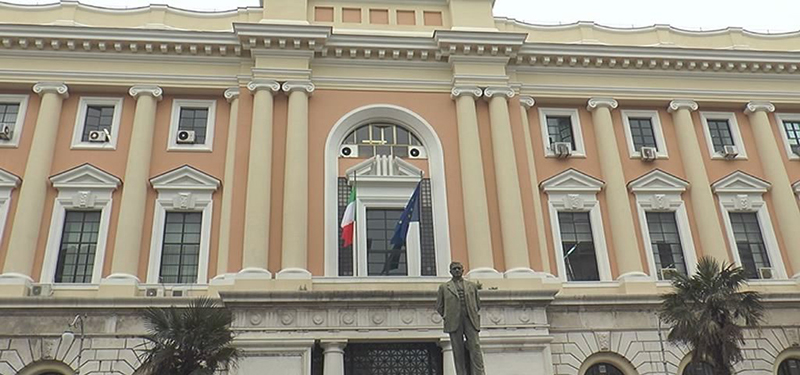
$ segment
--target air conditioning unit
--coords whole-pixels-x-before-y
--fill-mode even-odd
[[[644,161],[654,161],[657,157],[657,149],[654,147],[642,147],[640,151],[641,155],[641,159]]]
[[[358,146],[352,145],[342,145],[340,148],[340,157],[347,158],[357,158],[358,156]]]
[[[414,159],[426,159],[427,157],[426,153],[424,148],[420,146],[409,146],[408,151],[409,158]]]
[[[662,281],[663,280],[670,280],[674,279],[679,272],[676,268],[662,268],[660,271]]]
[[[550,146],[551,150],[556,157],[561,158],[567,158],[571,155],[572,151],[572,147],[571,143],[567,142],[553,142]]]
[[[145,289],[145,296],[148,297],[163,297],[164,295],[164,289],[159,287],[150,287]]]
[[[739,154],[738,148],[736,146],[730,145],[725,145],[722,152],[723,156],[727,159],[732,159],[736,158]]]
[[[30,291],[30,296],[37,297],[47,297],[52,296],[53,292],[52,288],[52,284],[34,284]]]
[[[195,131],[191,130],[179,130],[177,133],[176,142],[179,144],[194,144],[195,142],[196,136]]]
[[[110,135],[107,130],[103,129],[105,130],[95,131],[90,131],[89,133],[88,140],[89,142],[98,143],[105,143],[109,141],[110,139]]]
[[[759,278],[762,279],[773,279],[774,277],[774,272],[773,268],[769,267],[760,267],[759,270]]]
[[[10,126],[6,125],[0,128],[0,140],[4,140],[7,141],[11,140],[11,139],[13,135],[13,131]]]

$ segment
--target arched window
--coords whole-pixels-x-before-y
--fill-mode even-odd
[[[702,361],[696,362],[691,362],[687,365],[683,371],[682,375],[713,375],[713,368],[708,362]]]
[[[603,362],[592,365],[586,372],[585,375],[623,375],[623,372],[612,364]]]
[[[778,375],[800,375],[800,359],[796,358],[790,358],[781,362],[778,369]]]
[[[374,122],[360,126],[348,134],[343,141],[343,146],[355,146],[352,148],[343,148],[340,156],[349,157],[368,158],[378,155],[389,155],[402,158],[424,158],[425,154],[423,144],[417,136],[405,128],[397,125],[385,122]]]

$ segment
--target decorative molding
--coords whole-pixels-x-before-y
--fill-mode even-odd
[[[233,87],[226,90],[225,91],[223,95],[228,102],[231,103],[239,98],[240,94],[240,88],[238,87]]]
[[[523,95],[519,97],[519,100],[521,104],[526,110],[530,110],[535,104],[535,99],[531,96]]]
[[[154,189],[159,190],[179,190],[202,191],[208,191],[212,192],[217,190],[222,183],[214,177],[192,167],[188,165],[185,165],[164,173],[150,179],[150,182]]]
[[[33,87],[33,91],[40,96],[46,93],[53,93],[58,95],[65,99],[69,97],[68,86],[62,82],[38,82]]]
[[[628,187],[631,192],[638,193],[681,193],[687,190],[690,184],[689,182],[660,169],[655,169],[629,182]]]
[[[675,112],[682,109],[685,109],[691,112],[696,111],[699,109],[698,103],[692,100],[684,99],[677,99],[670,102],[667,109],[669,113]]]
[[[121,180],[115,176],[96,167],[88,163],[79,166],[57,174],[50,177],[50,180],[54,188],[61,190],[62,189],[108,189],[113,190],[119,187]]]
[[[269,80],[252,80],[247,85],[248,90],[253,91],[251,92],[256,92],[260,90],[267,90],[273,94],[277,92],[281,89],[281,85],[277,81]]]
[[[603,181],[591,176],[576,169],[571,168],[545,180],[540,183],[541,189],[546,192],[561,192],[565,193],[576,192],[597,192],[601,191],[605,184]]]
[[[587,110],[591,112],[599,108],[607,108],[612,111],[618,107],[618,103],[615,99],[611,98],[603,97],[595,97],[597,98],[592,98],[588,100],[587,106]]]
[[[13,189],[19,187],[21,180],[19,177],[1,168],[0,169],[0,189]]]
[[[767,113],[773,113],[776,109],[775,105],[770,102],[766,101],[749,101],[746,105],[744,110],[745,114],[750,114],[755,113],[759,111],[763,111]]]
[[[451,91],[451,97],[455,99],[463,95],[469,95],[476,99],[481,97],[483,94],[483,90],[476,86],[464,86],[458,85],[460,86],[454,86]]]
[[[756,193],[761,194],[765,193],[771,188],[771,184],[769,182],[741,171],[737,170],[713,183],[712,188],[714,193],[735,194],[743,194]]]
[[[507,86],[491,86],[484,89],[484,94],[483,94],[486,99],[490,99],[497,95],[502,95],[509,99],[514,97],[515,91],[511,87]]]
[[[306,80],[307,81],[288,81],[282,84],[282,90],[288,94],[294,91],[303,91],[308,95],[312,94],[315,89],[315,85],[310,81]]]
[[[138,85],[136,86],[132,86],[129,90],[129,94],[136,99],[138,99],[140,95],[148,95],[153,97],[157,100],[161,100],[163,96],[163,91],[161,87],[153,85]]]

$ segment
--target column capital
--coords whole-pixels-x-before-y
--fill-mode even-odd
[[[46,93],[53,93],[58,95],[65,99],[69,97],[68,86],[62,82],[38,82],[33,87],[33,91],[37,94],[42,95]]]
[[[280,84],[276,81],[272,80],[252,80],[247,85],[248,90],[255,92],[266,89],[272,93],[278,92],[281,88]]]
[[[321,340],[320,345],[323,350],[323,354],[331,352],[344,353],[344,349],[347,344],[347,340]]]
[[[524,106],[526,110],[530,109],[535,105],[535,101],[533,97],[525,95],[523,95],[519,97],[520,104]]]
[[[765,101],[751,101],[746,104],[745,108],[744,113],[749,115],[750,114],[755,113],[759,111],[763,111],[767,113],[771,113],[776,110],[775,106],[771,102]]]
[[[240,88],[238,87],[233,87],[226,90],[225,91],[223,95],[229,103],[233,102],[233,101],[238,99],[240,95]]]
[[[616,109],[618,107],[618,103],[615,99],[608,97],[595,97],[589,99],[587,105],[587,110],[591,112],[599,108],[607,108],[610,110]]]
[[[162,100],[163,90],[159,86],[151,85],[139,85],[133,86],[129,89],[129,95],[130,95],[137,99],[142,95],[149,95],[153,97],[158,100]]]
[[[498,95],[502,95],[509,99],[515,97],[515,91],[511,87],[507,86],[491,86],[484,89],[484,94],[483,94],[486,99],[490,99]]]
[[[298,81],[288,81],[282,84],[282,90],[288,94],[295,91],[304,91],[305,93],[310,95],[315,89],[315,85],[311,81],[307,80],[302,80]]]
[[[451,91],[451,97],[454,99],[459,97],[463,95],[468,95],[473,97],[477,99],[483,95],[483,90],[476,86],[457,85],[453,87]]]
[[[686,99],[677,99],[670,102],[667,109],[669,113],[675,112],[682,109],[685,109],[691,112],[698,110],[699,106],[694,100]]]

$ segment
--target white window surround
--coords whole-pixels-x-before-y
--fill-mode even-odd
[[[109,150],[115,150],[119,136],[123,98],[119,97],[81,97],[80,99],[72,138],[71,149],[86,149]],[[82,140],[88,107],[93,105],[114,106],[114,111],[112,123],[110,131],[110,142],[86,142]]]
[[[566,283],[566,266],[563,258],[561,240],[561,234],[558,216],[558,212],[589,212],[600,280],[591,282],[579,281],[568,281],[572,283],[592,283],[612,281],[612,277],[599,201],[597,199],[597,193],[601,191],[604,186],[604,182],[575,169],[569,169],[544,181],[540,184],[543,191],[548,194],[548,203],[551,226],[554,243],[554,249],[559,278]]]
[[[651,279],[658,281],[658,276],[656,268],[650,235],[646,217],[646,212],[674,212],[675,216],[688,275],[695,273],[697,260],[686,207],[681,195],[689,186],[688,182],[659,169],[656,169],[628,183],[629,190],[635,194],[640,225],[649,266]],[[670,281],[659,281],[665,283]]]
[[[715,152],[710,133],[708,124],[708,120],[727,120],[730,128],[734,143],[737,148],[739,153],[735,159],[736,160],[747,160],[747,155],[743,139],[742,138],[740,128],[735,113],[731,112],[718,112],[700,111],[700,115],[704,134],[710,157],[713,159],[725,159],[724,155]]]
[[[776,113],[774,114],[777,125],[780,130],[779,134],[781,135],[782,142],[785,148],[789,160],[800,160],[800,155],[795,154],[792,150],[790,145],[788,141],[788,135],[785,127],[783,121],[800,121],[800,114],[795,113],[791,114],[787,113]]]
[[[211,152],[213,149],[213,143],[215,131],[216,107],[216,100],[204,100],[174,99],[173,103],[168,140],[167,151],[188,151]],[[205,143],[199,144],[177,144],[177,135],[180,116],[180,111],[182,107],[201,108],[208,108],[208,115],[205,139]]]
[[[736,244],[729,213],[734,212],[756,212],[758,217],[760,228],[771,266],[777,276],[776,279],[787,279],[787,274],[782,259],[768,209],[766,203],[763,199],[763,195],[772,187],[770,183],[741,171],[736,171],[712,184],[712,189],[718,197],[727,236],[735,264],[742,265]]]
[[[434,240],[436,250],[437,276],[449,276],[450,248],[449,225],[443,150],[440,140],[432,126],[418,114],[406,108],[390,104],[373,104],[354,109],[340,118],[329,133],[325,144],[324,159],[325,176],[324,185],[324,221],[325,277],[338,277],[338,229],[340,224],[338,220],[338,190],[337,179],[339,175],[339,149],[346,136],[360,125],[375,121],[387,121],[404,127],[415,134],[422,142],[428,157],[428,177],[431,181],[432,210],[435,232]]]
[[[630,126],[630,118],[650,118],[652,126],[657,148],[657,157],[660,159],[667,159],[668,155],[667,146],[663,134],[662,126],[660,120],[659,112],[654,110],[621,110],[621,114],[624,122],[624,130],[626,137],[630,158],[641,158],[641,151],[636,149],[635,148]]]
[[[546,157],[555,157],[555,155],[550,148],[549,135],[547,127],[547,116],[570,116],[573,135],[575,142],[575,150],[572,151],[571,157],[585,158],[586,154],[583,137],[582,136],[582,128],[578,109],[572,108],[542,108],[538,108],[541,134]]]
[[[119,186],[121,182],[118,178],[89,164],[84,164],[77,167],[55,175],[50,178],[52,184],[58,191],[53,210],[40,280],[41,283],[54,283],[55,276],[60,249],[64,221],[67,210],[100,210],[101,214],[91,284],[98,284],[101,280],[111,214],[112,200],[112,194]]]
[[[4,232],[11,203],[11,195],[13,190],[19,186],[21,179],[15,175],[0,168],[0,245],[2,245],[1,241],[2,241]]]
[[[27,95],[20,95],[0,94],[0,103],[19,103],[19,109],[16,122],[13,126],[13,133],[10,141],[0,140],[0,148],[13,148],[18,147],[21,137],[25,121],[29,96]]]
[[[165,219],[167,211],[186,212],[202,212],[200,247],[197,284],[206,284],[208,280],[208,268],[212,217],[213,195],[221,184],[219,180],[187,165],[183,166],[150,179],[151,184],[158,194],[155,205],[147,278],[147,284],[159,284],[160,263],[162,253]]]

